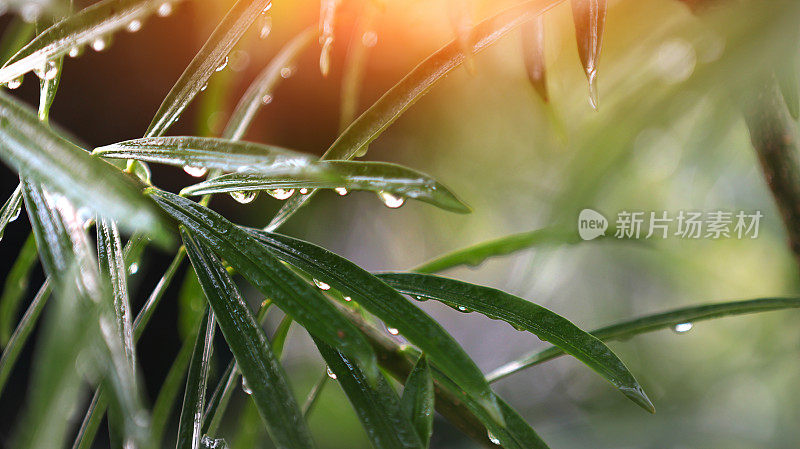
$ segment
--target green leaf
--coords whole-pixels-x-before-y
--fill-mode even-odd
[[[280,360],[281,356],[282,356],[286,341],[293,322],[291,316],[285,315],[276,329],[272,341],[272,349],[276,359]]]
[[[590,93],[590,103],[595,110],[598,106],[597,87],[597,65],[601,50],[607,11],[607,0],[571,0],[572,10],[579,55],[589,83]]]
[[[538,305],[499,290],[431,275],[404,273],[386,273],[377,275],[381,280],[401,292],[416,297],[435,299],[463,312],[475,311],[494,319],[506,321],[517,329],[529,331],[542,339],[553,343],[591,368],[617,387],[623,394],[646,410],[654,413],[654,407],[635,378],[616,355],[598,339],[583,331],[566,319]]]
[[[629,320],[594,330],[591,334],[602,341],[619,340],[625,340],[634,336],[668,328],[673,328],[678,325],[713,319],[728,316],[773,311],[794,308],[800,308],[800,298],[763,298],[749,300],[737,301],[686,307]],[[525,368],[551,360],[565,354],[562,349],[554,346],[543,350],[530,353],[504,365],[496,369],[486,376],[490,383],[520,371]]]
[[[97,224],[97,236],[98,258],[102,274],[110,280],[118,336],[124,347],[125,354],[132,368],[136,366],[131,309],[127,283],[127,267],[124,256],[119,232],[115,224],[107,220],[101,219]]]
[[[299,408],[292,394],[282,368],[270,350],[264,333],[219,259],[182,225],[181,230],[183,241],[210,305],[216,316],[221,330],[251,391],[262,418],[266,423],[271,436],[279,447],[304,448],[314,447],[310,432],[307,428]]]
[[[147,130],[145,137],[154,137],[163,135],[170,125],[176,121],[182,112],[207,83],[212,74],[224,66],[227,56],[234,46],[259,15],[265,12],[272,0],[238,0],[225,16],[206,42],[185,70],[163,101]]]
[[[4,346],[8,343],[13,327],[13,323],[16,317],[20,303],[26,292],[29,285],[30,275],[33,268],[38,260],[38,255],[35,240],[33,234],[30,234],[17,257],[5,281],[2,296],[0,296],[0,345]]]
[[[309,44],[315,35],[314,29],[306,29],[288,42],[261,73],[255,79],[241,98],[233,112],[222,135],[225,139],[238,140],[242,139],[259,109],[267,103],[271,102],[274,88],[282,80],[281,71],[286,67],[291,67],[301,53]]]
[[[314,160],[314,156],[274,146],[223,139],[185,136],[175,137],[154,137],[131,140],[113,144],[95,149],[93,154],[106,158],[127,159],[201,169],[217,169],[227,171],[270,172],[278,168],[290,168],[304,165]]]
[[[5,347],[0,360],[0,393],[2,393],[11,372],[29,336],[34,329],[40,315],[50,295],[50,284],[46,280],[31,302]]]
[[[287,171],[284,167],[278,168],[275,174],[237,173],[220,176],[183,189],[182,195],[200,195],[214,193],[307,188],[344,188],[348,190],[369,190],[379,192],[379,196],[392,208],[402,204],[404,198],[410,198],[432,204],[449,211],[464,213],[470,212],[469,207],[462,202],[446,187],[427,175],[399,165],[379,162],[321,161]]]
[[[333,304],[326,299],[319,291],[300,278],[284,265],[257,239],[216,213],[183,197],[155,189],[149,189],[149,194],[170,215],[193,232],[197,238],[201,239],[286,313],[309,331],[356,359],[370,376],[377,375],[377,364],[373,351],[358,329],[338,312]]]
[[[434,388],[432,374],[426,358],[423,354],[418,360],[404,385],[403,394],[401,400],[401,404],[403,412],[413,425],[420,439],[423,443],[423,447],[427,448],[429,444],[433,429],[434,401]]]
[[[202,319],[200,329],[205,331],[198,333],[195,341],[187,377],[182,409],[178,428],[177,449],[199,449],[202,435],[202,420],[205,403],[205,395],[209,371],[214,332],[216,326],[213,312],[209,311]]]
[[[363,156],[366,152],[368,144],[374,140],[420,98],[432,88],[434,84],[463,63],[466,57],[457,42],[451,42],[430,56],[390,89],[374,104],[353,122],[336,140],[321,158],[325,160],[345,160]],[[561,2],[563,0],[532,0],[512,7],[482,22],[472,29],[472,52],[476,53],[493,44],[506,34],[523,23],[538,16]],[[308,195],[290,199],[267,227],[268,231],[276,229],[309,199],[313,192]]]
[[[461,388],[474,397],[497,419],[503,422],[496,404],[494,395],[476,365],[453,338],[434,320],[388,285],[351,262],[320,247],[307,242],[282,235],[249,229],[250,234],[254,236],[281,259],[349,296],[362,307],[382,320],[386,325],[397,329],[408,341],[421,349],[432,363],[453,379]]]
[[[86,208],[104,217],[115,220],[128,231],[140,230],[166,243],[168,236],[163,231],[158,210],[142,194],[136,182],[112,166],[76,146],[39,121],[36,113],[5,94],[0,95],[0,158],[21,174],[43,183],[55,192],[62,194],[79,208]]]
[[[22,198],[21,183],[14,191],[7,201],[3,205],[0,209],[0,241],[2,239],[6,226],[11,222],[16,220],[21,212]]]
[[[182,381],[190,362],[194,346],[194,338],[187,338],[183,343],[166,377],[162,383],[157,397],[153,406],[152,419],[153,424],[152,431],[153,441],[161,443],[165,428],[169,425],[169,419],[183,383]],[[201,333],[199,323],[195,331]]]
[[[404,413],[397,395],[384,377],[380,375],[377,382],[374,386],[367,382],[361,370],[345,356],[316,338],[314,340],[323,358],[343,389],[366,431],[373,446],[377,449],[402,448],[424,448],[419,438],[409,419]]]
[[[421,273],[434,273],[463,265],[476,266],[482,263],[487,259],[498,256],[507,255],[523,249],[549,244],[564,244],[577,243],[582,241],[575,231],[568,231],[561,228],[545,228],[507,236],[470,246],[438,257],[412,270]]]
[[[20,77],[29,71],[38,70],[49,62],[69,53],[77,53],[82,47],[99,39],[105,39],[110,35],[136,21],[141,21],[158,10],[160,6],[164,4],[164,0],[104,0],[82,10],[58,22],[40,34],[13,56],[0,70],[0,84],[4,84]]]
[[[0,41],[0,60],[4,63],[8,60],[30,41],[35,34],[35,24],[24,21],[21,17],[14,17],[5,28]]]

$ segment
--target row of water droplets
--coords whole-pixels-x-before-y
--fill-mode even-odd
[[[41,67],[34,69],[34,73],[42,80],[53,80],[58,74],[58,65],[54,60],[48,60]],[[112,41],[111,34],[94,38],[88,45],[93,50],[97,52],[103,51],[109,47]],[[170,2],[163,2],[156,11],[156,14],[161,17],[168,17],[173,11],[173,4]],[[125,30],[131,33],[137,32],[142,29],[143,23],[141,19],[133,19],[125,25]],[[20,13],[23,19],[27,22],[35,22],[38,18],[40,14],[39,9],[39,5],[31,4],[28,7],[35,8],[37,11],[30,20],[26,16],[24,6]],[[80,45],[72,46],[68,51],[67,55],[72,58],[76,58],[82,55],[84,51],[84,47]],[[6,87],[10,89],[17,89],[23,84],[24,75],[17,78],[6,83]]]

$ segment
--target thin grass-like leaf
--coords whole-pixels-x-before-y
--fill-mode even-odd
[[[238,0],[225,16],[209,38],[185,70],[163,101],[147,130],[145,137],[157,137],[163,135],[171,124],[175,122],[194,97],[200,92],[214,73],[224,66],[228,54],[250,26],[271,4],[271,0]]]
[[[451,25],[454,31],[455,37],[461,51],[466,56],[467,68],[472,71],[474,68],[472,61],[472,49],[473,31],[474,23],[472,10],[474,5],[472,0],[448,0],[448,7]]]
[[[15,54],[24,46],[28,43],[35,34],[35,24],[24,21],[21,17],[14,17],[6,27],[0,40],[0,60],[3,64]]]
[[[284,79],[281,75],[282,68],[291,67],[300,54],[310,43],[315,35],[314,29],[310,28],[305,30],[289,41],[258,76],[248,88],[234,110],[222,135],[223,138],[234,140],[242,139],[259,109],[272,101],[274,89],[279,82]]]
[[[38,261],[36,243],[32,233],[25,242],[7,276],[0,301],[0,346],[5,346],[10,339],[13,328],[13,324],[17,314],[20,303],[26,292],[29,285],[30,274],[36,263]]]
[[[319,32],[319,41],[321,45],[321,51],[319,63],[321,73],[325,78],[329,74],[331,61],[332,48],[335,37],[334,31],[336,16],[338,10],[341,4],[341,0],[321,0]]]
[[[429,203],[449,211],[467,213],[472,210],[454,195],[449,189],[426,174],[395,164],[379,162],[341,161],[319,161],[287,171],[284,167],[279,167],[274,174],[237,173],[220,176],[188,187],[182,190],[182,195],[200,195],[213,193],[282,190],[319,188],[376,191],[384,202],[391,207],[401,206],[405,197]]]
[[[9,340],[0,358],[0,393],[1,395],[11,372],[28,338],[33,330],[50,295],[50,283],[46,281],[34,297]]]
[[[211,307],[216,315],[221,330],[248,385],[255,402],[272,438],[279,447],[300,448],[312,448],[314,444],[298,406],[292,394],[282,368],[272,353],[262,330],[219,259],[194,236],[182,225],[181,232],[185,247]]]
[[[600,328],[591,332],[593,336],[603,341],[624,340],[640,334],[647,333],[669,328],[722,317],[789,309],[800,308],[800,298],[764,298],[749,300],[737,301],[680,308],[670,311],[649,315]],[[525,355],[494,370],[486,376],[489,381],[493,382],[520,371],[525,368],[551,360],[565,354],[562,349],[555,346]]]
[[[352,122],[358,111],[360,94],[367,63],[367,57],[371,48],[377,44],[377,34],[373,28],[378,7],[375,1],[363,2],[363,9],[358,19],[355,30],[351,36],[344,65],[341,86],[340,117],[340,123],[339,128],[340,132],[344,131]]]
[[[326,368],[312,387],[307,396],[302,408],[304,416],[307,420],[319,399],[324,388],[330,378]]]
[[[342,316],[322,294],[288,269],[257,239],[216,213],[188,199],[166,192],[150,188],[149,193],[166,212],[192,231],[256,287],[296,321],[308,330],[356,359],[370,376],[377,375],[377,363],[371,348],[355,326]]]
[[[314,156],[278,147],[248,142],[242,142],[225,139],[187,136],[153,137],[121,142],[95,149],[93,154],[106,158],[129,159],[171,165],[189,169],[194,168],[205,174],[208,169],[215,169],[234,172],[270,172],[280,168],[292,168],[305,165],[314,160]]]
[[[377,276],[392,287],[403,293],[417,297],[435,299],[463,312],[475,311],[494,319],[506,321],[517,329],[529,331],[544,340],[551,342],[579,360],[598,373],[614,385],[627,397],[646,410],[654,413],[654,407],[635,378],[616,355],[598,339],[583,331],[566,319],[538,305],[502,291],[494,289],[431,275],[404,273],[385,273]]]
[[[22,195],[21,184],[20,184],[0,209],[0,241],[2,239],[6,226],[17,219],[21,211],[22,201]]]
[[[489,258],[511,254],[518,251],[541,245],[550,245],[578,243],[582,241],[575,231],[569,231],[562,228],[544,228],[536,230],[510,235],[471,246],[445,254],[427,262],[412,271],[422,273],[435,273],[463,265],[472,266],[478,266]]]
[[[425,448],[429,446],[430,439],[433,429],[434,401],[434,386],[431,371],[425,356],[423,355],[418,360],[405,383],[401,400],[401,404],[404,414],[411,422]]]
[[[355,302],[393,328],[424,352],[431,362],[454,380],[468,394],[472,396],[502,423],[493,393],[475,364],[459,345],[438,323],[385,283],[351,262],[320,247],[304,241],[281,235],[254,230],[248,231],[282,259],[346,295],[352,297]]]
[[[91,44],[96,48],[110,35],[136,21],[140,22],[150,15],[158,11],[165,3],[169,5],[182,0],[104,0],[82,10],[60,21],[40,34],[11,58],[0,70],[0,85],[17,79],[28,72],[40,69],[56,59],[69,53],[77,55],[84,46]]]
[[[467,56],[461,50],[457,42],[452,42],[430,56],[390,89],[374,104],[351,124],[336,140],[323,156],[323,160],[344,160],[365,155],[368,144],[374,140],[420,98],[431,89],[434,84],[463,63]],[[536,17],[564,0],[532,0],[510,8],[478,24],[472,31],[472,52],[476,53],[490,46],[506,34],[523,23]],[[267,231],[276,229],[284,222],[312,196],[312,191],[309,195],[291,198],[267,226]]]
[[[589,83],[589,100],[592,107],[597,110],[598,104],[597,79],[598,61],[601,51],[607,11],[607,0],[571,0],[572,9],[579,54],[581,61]]]
[[[19,173],[43,183],[66,197],[78,207],[93,211],[104,217],[115,220],[124,228],[131,231],[140,230],[163,242],[167,242],[168,236],[164,233],[158,211],[144,195],[134,181],[109,164],[91,155],[67,140],[39,121],[36,113],[5,94],[0,95],[0,157]]]
[[[176,449],[199,449],[202,435],[202,419],[205,406],[205,395],[210,365],[210,360],[214,336],[215,324],[213,312],[209,311],[202,319],[200,329],[204,332],[199,332],[195,340],[185,388],[183,403],[178,430]]]
[[[153,424],[151,432],[153,441],[160,443],[163,437],[164,431],[169,424],[169,420],[183,384],[183,380],[190,362],[194,346],[194,338],[187,338],[183,343],[166,377],[162,383],[157,397],[153,406],[152,419]],[[196,332],[201,333],[199,322]]]
[[[97,224],[97,235],[98,257],[102,273],[110,280],[111,290],[113,297],[114,309],[118,335],[124,346],[124,350],[132,369],[136,366],[132,320],[133,320],[128,292],[127,279],[128,268],[125,263],[119,231],[114,223],[107,220],[100,220]]]
[[[319,351],[329,368],[344,391],[360,420],[373,446],[377,449],[404,448],[415,448],[420,449],[424,447],[419,438],[412,423],[404,413],[397,395],[384,377],[380,375],[375,386],[368,383],[360,369],[350,360],[345,356],[316,338],[315,343]]]
[[[545,103],[549,101],[546,77],[545,42],[545,32],[544,17],[540,16],[521,26],[523,45],[523,57],[529,81]]]

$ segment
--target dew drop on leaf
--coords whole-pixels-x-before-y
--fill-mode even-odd
[[[23,76],[21,76],[17,78],[12,80],[7,83],[7,87],[10,89],[15,89],[19,88],[22,84],[23,80]]]
[[[306,188],[302,188],[298,190],[301,195],[305,195],[308,194],[309,190]]]
[[[129,265],[129,269],[128,270],[129,274],[136,274],[138,271],[139,267],[138,263],[134,262]]]
[[[387,332],[392,335],[396,335],[395,336],[399,334],[399,330],[395,328],[391,327],[387,327]]]
[[[251,395],[252,394],[252,390],[247,382],[246,378],[243,375],[242,380],[242,389],[247,395]]]
[[[344,300],[348,302],[352,301],[352,298],[348,296],[346,296],[345,295]]]
[[[328,290],[331,288],[330,285],[324,282],[317,280],[318,279],[313,279],[314,284],[320,289],[323,290]]]
[[[287,79],[291,77],[294,73],[294,69],[291,67],[286,66],[288,67],[284,67],[280,70],[280,74],[283,79]]]
[[[92,49],[98,52],[102,51],[106,49],[108,45],[106,38],[101,36],[101,37],[96,38],[91,44]]]
[[[204,176],[207,172],[207,168],[205,167],[199,167],[187,165],[183,167],[184,171],[191,176],[196,177],[200,177]]]
[[[395,209],[400,207],[404,204],[405,200],[403,197],[400,197],[385,191],[381,191],[377,193],[379,197],[386,207]]]
[[[220,64],[215,70],[217,72],[224,70],[228,64],[229,58],[226,56]]]
[[[267,193],[271,196],[279,200],[285,200],[291,197],[294,193],[294,189],[273,189],[271,190],[267,190]]]
[[[268,94],[266,94],[261,98],[262,104],[266,105],[270,104],[273,100],[273,99],[272,95]]]
[[[134,33],[138,31],[142,28],[142,23],[139,19],[134,19],[126,26],[126,30],[131,33]]]
[[[158,7],[157,13],[159,16],[164,17],[168,16],[172,13],[173,9],[172,4],[168,2],[165,2]]]
[[[247,204],[253,202],[259,193],[256,191],[233,191],[235,192],[230,192],[230,196],[236,201],[241,204]]]
[[[348,190],[346,188],[342,187],[338,187],[334,189],[335,192],[341,196],[344,196],[348,194]]]
[[[83,47],[79,46],[74,46],[69,50],[68,54],[70,58],[76,58],[83,54]]]
[[[689,331],[693,328],[693,324],[689,322],[685,322],[687,323],[680,323],[674,326],[673,329],[676,333],[685,333]]]
[[[490,431],[488,431],[487,434],[488,439],[494,444],[496,445],[500,445],[501,443],[499,439]]]
[[[366,47],[371,48],[376,46],[378,41],[378,34],[374,31],[366,31],[362,36],[362,44]]]
[[[326,372],[329,378],[336,380],[337,379],[337,375],[329,368],[331,367],[326,367]]]

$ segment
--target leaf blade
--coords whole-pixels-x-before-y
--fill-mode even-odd
[[[405,383],[401,400],[401,404],[404,414],[409,418],[425,448],[427,448],[429,444],[433,429],[434,395],[434,387],[432,374],[426,358],[423,354],[416,363],[411,373]]]

